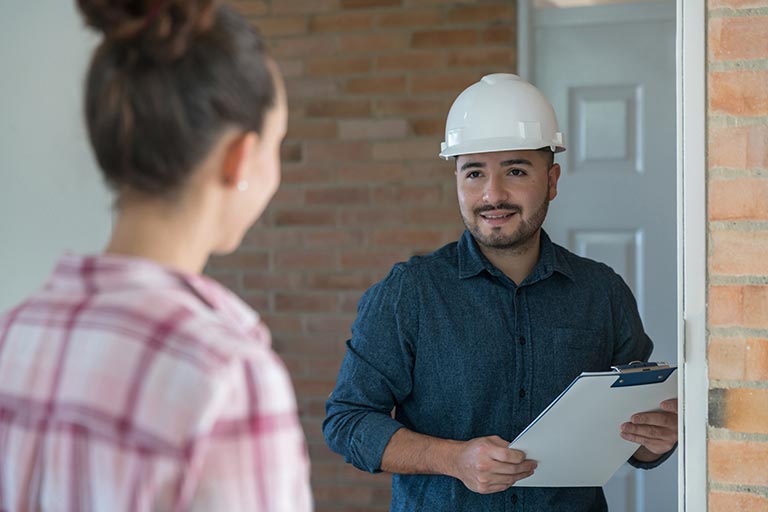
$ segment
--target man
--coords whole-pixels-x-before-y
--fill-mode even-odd
[[[536,88],[512,74],[492,74],[468,88],[456,99],[449,113],[441,156],[455,159],[459,207],[467,229],[458,242],[394,266],[389,275],[363,295],[336,387],[327,402],[324,432],[328,445],[361,470],[394,472],[391,511],[607,511],[602,488],[525,488],[512,486],[535,472],[537,464],[507,445],[582,371],[601,371],[650,356],[653,345],[643,329],[634,298],[623,280],[606,265],[582,258],[552,243],[542,228],[549,202],[556,197],[560,168],[552,155],[566,149],[551,105]],[[642,468],[654,467],[671,455],[677,441],[677,401],[663,402],[662,411],[637,414],[621,427],[622,438],[640,445],[629,463]]]

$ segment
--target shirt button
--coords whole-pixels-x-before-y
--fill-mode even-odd
[[[526,394],[525,389],[523,388],[521,388],[519,392],[519,396],[520,398],[524,398]]]
[[[519,339],[519,344],[522,346],[524,346],[526,343],[525,337],[524,336],[520,336]]]
[[[512,502],[513,504],[517,504],[518,498],[516,494],[512,494]]]

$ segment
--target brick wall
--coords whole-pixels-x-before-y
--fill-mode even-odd
[[[709,478],[709,510],[713,512],[740,511],[747,512],[768,511],[768,2],[764,0],[710,0],[708,30],[708,283],[708,304],[710,401],[708,470]]]
[[[388,511],[390,492],[388,475],[370,475],[352,468],[325,447],[320,428],[325,401],[334,384],[361,292],[385,275],[393,263],[420,252],[427,252],[456,239],[462,230],[451,164],[437,158],[447,110],[458,92],[488,72],[515,71],[515,3],[510,0],[244,0],[232,2],[252,19],[266,36],[286,78],[290,110],[289,129],[283,152],[283,183],[272,204],[235,254],[213,260],[208,270],[260,311],[273,332],[274,345],[292,373],[313,466],[313,487],[318,511]]]

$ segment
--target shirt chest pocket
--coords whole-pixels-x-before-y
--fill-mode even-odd
[[[572,328],[552,328],[549,337],[549,341],[552,352],[551,364],[560,386],[566,386],[577,376],[582,372],[606,371],[610,369],[610,364],[612,353],[609,341],[602,332],[595,330]]]

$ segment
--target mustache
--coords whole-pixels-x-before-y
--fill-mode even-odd
[[[498,210],[508,210],[516,212],[519,212],[521,209],[519,205],[508,203],[500,203],[495,205],[485,205],[474,209],[473,212],[476,215],[489,211]]]

